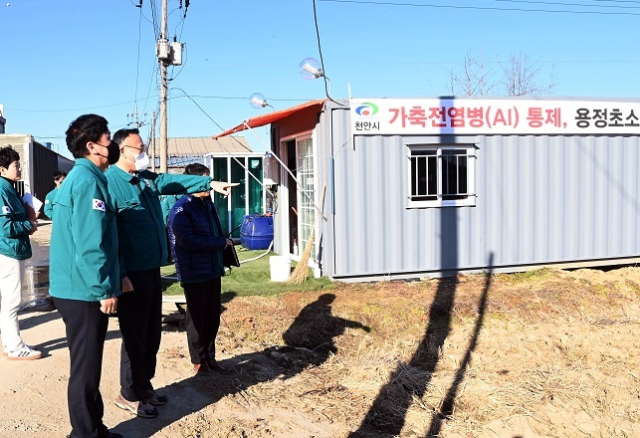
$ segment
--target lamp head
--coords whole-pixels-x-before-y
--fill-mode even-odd
[[[299,68],[300,74],[306,79],[310,80],[319,78],[324,76],[324,72],[323,72],[319,62],[313,58],[306,58],[300,63]]]
[[[260,93],[254,93],[249,97],[251,107],[255,109],[260,109],[264,108],[269,105],[264,95]]]

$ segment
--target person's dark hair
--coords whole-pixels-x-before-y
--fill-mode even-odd
[[[185,167],[184,174],[190,175],[209,176],[210,172],[208,168],[204,165],[199,163],[192,163],[194,164],[190,164]]]
[[[98,143],[102,135],[109,132],[108,127],[108,122],[104,117],[93,114],[87,114],[79,117],[70,124],[66,134],[66,142],[69,150],[75,158],[84,158],[88,153],[86,146],[87,142],[93,142]]]
[[[61,170],[56,170],[58,171],[54,172],[53,177],[54,181],[58,181],[61,177],[66,177],[67,175],[67,173]]]
[[[114,142],[121,148],[122,148],[123,144],[122,144],[127,137],[131,135],[139,135],[139,130],[134,128],[135,129],[121,129],[119,130],[113,135],[112,140]]]
[[[4,167],[8,169],[11,164],[16,161],[20,160],[19,154],[11,146],[7,146],[0,149],[0,167]]]

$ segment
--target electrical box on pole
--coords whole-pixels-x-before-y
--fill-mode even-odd
[[[182,65],[182,57],[184,45],[185,44],[175,41],[171,43],[171,65],[177,66],[178,65]]]
[[[156,48],[156,52],[158,60],[166,64],[171,64],[171,45],[167,39],[160,39],[157,43]]]

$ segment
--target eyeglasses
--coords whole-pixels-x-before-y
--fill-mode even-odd
[[[127,147],[135,150],[139,152],[139,153],[144,152],[146,153],[148,150],[148,146],[147,146],[143,144],[141,147],[136,147],[128,145],[123,145],[123,147]]]

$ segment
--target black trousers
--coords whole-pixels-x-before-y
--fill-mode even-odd
[[[181,283],[184,289],[187,304],[186,319],[186,330],[190,357],[193,364],[198,364],[208,360],[215,359],[215,340],[220,326],[221,304],[221,277],[203,282],[195,283]]]
[[[161,317],[162,295],[160,269],[156,268],[152,270],[127,272],[128,277],[132,283],[134,291],[122,294],[118,300],[118,318],[123,341],[121,355],[121,371],[120,375],[121,393],[124,398],[131,401],[143,400],[145,391],[153,389],[151,379],[155,376],[156,362],[156,356],[159,349],[161,337]]]
[[[104,407],[102,398],[99,389],[104,345],[108,323],[108,316],[100,312],[100,302],[89,302],[57,298],[53,298],[55,305],[62,317],[66,327],[67,342],[70,353],[70,374],[68,386],[68,402],[69,412],[72,429],[71,438],[98,438],[106,429],[102,422]]]

